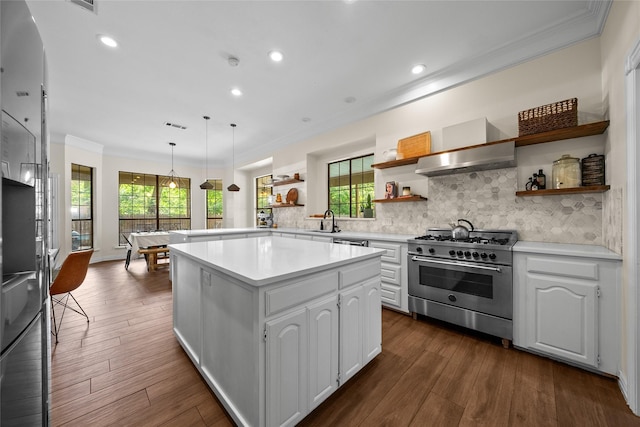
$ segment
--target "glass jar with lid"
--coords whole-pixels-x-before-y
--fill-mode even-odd
[[[565,154],[559,159],[553,162],[552,171],[552,183],[554,189],[569,188],[579,187],[581,183],[581,172],[580,159],[572,157],[568,154]]]

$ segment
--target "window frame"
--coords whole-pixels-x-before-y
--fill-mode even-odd
[[[119,244],[125,246],[126,242],[123,235],[138,231],[151,231],[181,229],[191,229],[191,179],[176,177],[178,184],[177,188],[171,189],[162,183],[169,181],[169,176],[122,171],[118,172],[118,222]],[[144,213],[138,217],[128,217],[122,215],[123,207],[123,197],[128,196],[122,192],[122,185],[134,184],[139,179],[143,181],[143,187],[152,187],[147,189],[138,188],[138,192],[151,191],[152,193],[149,197],[145,197],[143,204],[134,204],[134,187],[131,188],[131,210],[137,209]],[[161,210],[173,210],[183,208],[187,211],[185,216],[174,216],[162,214]],[[167,198],[171,201],[178,200],[178,205],[162,206],[162,201]],[[181,195],[186,199],[183,207],[179,206]],[[129,174],[129,182],[123,182],[123,174]],[[133,222],[133,226],[123,227],[125,224]],[[164,196],[163,191],[169,191],[168,195]],[[152,203],[147,204],[147,200],[152,200]]]
[[[268,202],[268,196],[273,195],[273,187],[272,182],[273,178],[272,174],[255,177],[255,198],[256,206],[254,218],[255,224],[257,227],[259,224],[258,215],[262,210],[266,214],[272,214],[273,210],[271,206]]]
[[[374,161],[374,152],[333,161],[327,163],[327,205],[334,213],[336,218],[360,218],[364,217],[364,207],[366,204],[366,196],[371,194],[371,203],[373,211],[373,217],[375,217],[375,203],[373,202],[375,193],[375,175],[374,170],[371,166]],[[332,202],[332,189],[340,186],[332,186],[332,180],[336,179],[340,182],[344,182],[342,186],[348,187],[348,203],[338,203]],[[338,175],[332,177],[332,165],[336,165],[340,169],[341,164],[348,162],[349,169],[348,174],[343,174],[338,171]],[[354,172],[354,162],[358,161],[362,162],[362,170]],[[341,207],[348,204],[348,213],[345,215]],[[370,181],[362,179],[368,174],[372,177]],[[363,164],[368,163],[368,170]],[[359,180],[355,178],[359,176]]]
[[[224,209],[224,194],[223,179],[209,179],[207,180],[214,188],[206,190],[205,198],[206,212],[206,229],[218,229],[223,227]],[[210,209],[210,196],[213,195],[214,202],[218,199],[215,194],[219,194],[220,208],[220,216],[210,216],[210,211],[215,209]]]
[[[74,163],[71,163],[71,178],[70,183],[71,187],[70,191],[71,199],[71,252],[90,249],[94,247],[94,168],[87,166]],[[82,191],[81,185],[77,185],[77,192],[74,188],[74,183],[82,181],[90,183],[88,191]],[[89,203],[81,203],[83,194],[88,195]],[[73,179],[77,176],[88,175],[89,180]],[[78,214],[74,214],[74,207],[77,213]],[[88,211],[88,215],[82,213]],[[76,238],[77,235],[77,243],[75,242]]]

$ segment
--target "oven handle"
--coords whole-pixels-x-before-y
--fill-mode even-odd
[[[498,272],[502,272],[500,267],[487,266],[475,264],[466,263],[457,261],[456,262],[441,260],[432,259],[416,256],[412,256],[412,261],[424,262],[438,264],[454,266],[460,266],[484,270],[488,270]]]

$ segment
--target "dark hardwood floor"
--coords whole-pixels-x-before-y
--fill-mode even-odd
[[[640,419],[630,412],[614,380],[514,349],[503,349],[499,340],[427,320],[419,320],[383,309],[383,352],[367,367],[320,406],[300,424],[306,426],[563,426],[640,426]],[[127,272],[123,261],[98,263],[91,266],[85,282],[74,294],[90,317],[90,323],[73,312],[66,312],[57,345],[53,344],[51,367],[51,425],[96,426],[226,426],[234,424],[199,375],[173,336],[171,290],[167,267],[148,273],[143,260],[133,260]]]

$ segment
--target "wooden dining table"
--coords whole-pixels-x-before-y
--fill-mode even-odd
[[[169,232],[160,231],[156,232],[136,232],[130,233],[129,238],[132,248],[132,252],[137,258],[143,255],[138,251],[141,249],[156,248],[168,245],[170,240],[169,236]],[[147,256],[148,270],[152,271],[156,269],[157,264],[158,254],[154,253]],[[168,247],[166,251],[167,253],[169,251]]]

